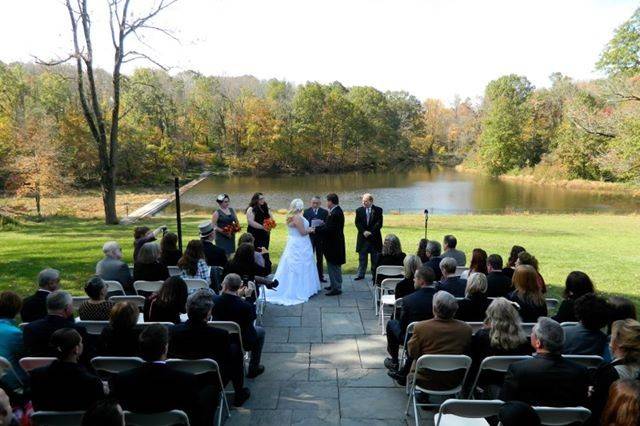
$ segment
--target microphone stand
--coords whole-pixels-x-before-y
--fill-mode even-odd
[[[425,239],[427,239],[428,225],[429,213],[428,209],[426,209],[424,210],[425,218]]]

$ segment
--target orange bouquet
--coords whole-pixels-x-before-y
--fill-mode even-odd
[[[224,232],[230,235],[238,232],[241,231],[242,228],[240,226],[237,222],[233,222],[232,224],[226,225],[226,226],[222,228],[223,232]]]
[[[275,220],[271,218],[266,218],[263,222],[263,227],[266,231],[270,231],[275,228],[276,228],[277,224]]]

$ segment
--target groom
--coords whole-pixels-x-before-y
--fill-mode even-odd
[[[328,296],[333,296],[341,294],[342,282],[342,275],[341,266],[346,263],[344,228],[344,215],[339,203],[339,199],[336,193],[331,193],[326,196],[329,213],[324,225],[319,229],[324,238],[323,242],[324,254],[327,261],[327,268],[330,282],[330,286],[324,289],[331,290],[325,294]]]

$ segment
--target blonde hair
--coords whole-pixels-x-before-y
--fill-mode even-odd
[[[304,202],[300,199],[298,198],[291,201],[289,209],[286,216],[286,223],[289,224],[292,222],[294,217],[298,214],[303,211],[304,207]]]
[[[421,267],[423,263],[417,255],[409,255],[405,257],[403,263],[404,271],[404,275],[406,279],[413,279],[416,271]]]
[[[465,292],[465,297],[467,297],[471,294],[478,293],[486,293],[488,287],[488,283],[486,275],[482,273],[471,273],[468,277]]]
[[[624,354],[623,358],[625,363],[640,363],[640,324],[638,321],[631,319],[627,319],[623,320],[618,320],[613,322],[611,332],[611,341],[615,343],[621,350]]]
[[[500,297],[493,300],[486,311],[486,317],[484,322],[490,327],[489,335],[491,347],[507,350],[512,350],[516,348],[527,341],[527,337],[522,328],[520,315],[512,303],[503,297]]]

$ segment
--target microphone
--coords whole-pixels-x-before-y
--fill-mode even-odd
[[[428,215],[429,213],[428,209],[425,209],[424,212],[425,215]]]

